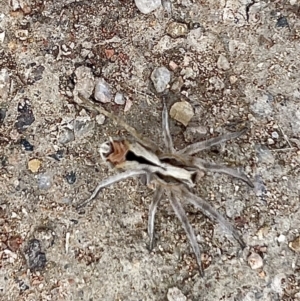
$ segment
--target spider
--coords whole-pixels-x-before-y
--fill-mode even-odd
[[[182,224],[195,255],[200,275],[204,277],[204,273],[201,262],[201,252],[193,229],[187,217],[180,200],[185,199],[196,207],[201,210],[204,215],[217,222],[234,237],[241,247],[245,248],[245,244],[238,232],[218,211],[202,198],[193,193],[193,188],[199,171],[208,171],[226,174],[241,180],[253,188],[254,186],[244,173],[226,166],[207,162],[192,155],[218,144],[237,138],[245,133],[248,129],[247,127],[238,132],[227,133],[221,136],[192,144],[180,150],[175,150],[169,127],[169,117],[167,107],[165,101],[163,101],[162,119],[162,129],[164,145],[164,151],[153,142],[144,137],[140,136],[135,129],[126,124],[124,121],[103,109],[94,105],[88,100],[81,96],[83,103],[81,105],[90,110],[95,110],[113,119],[122,126],[135,138],[134,142],[122,139],[111,139],[101,145],[99,151],[102,159],[113,167],[121,172],[106,179],[100,182],[90,197],[77,205],[77,209],[81,208],[94,199],[101,189],[128,178],[142,176],[148,185],[154,185],[155,189],[154,195],[149,208],[148,226],[149,244],[149,249],[152,250],[154,245],[154,224],[156,211],[165,194],[170,202],[176,215]]]

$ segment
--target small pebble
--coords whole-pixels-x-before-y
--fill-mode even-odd
[[[298,236],[298,237],[293,240],[294,241],[289,242],[289,246],[291,250],[292,249],[295,252],[300,253],[300,236]]]
[[[29,161],[28,164],[28,169],[32,172],[34,173],[38,172],[39,168],[40,170],[41,165],[41,161],[38,159],[33,159]]]
[[[104,124],[105,120],[105,116],[102,114],[98,114],[95,119],[96,119],[97,124],[102,125]]]
[[[171,22],[167,27],[166,31],[168,35],[169,35],[173,38],[177,38],[183,36],[185,36],[188,32],[188,28],[186,24],[175,22]]]
[[[169,64],[170,69],[173,71],[175,71],[178,67],[178,66],[174,61],[170,61]]]
[[[123,94],[119,92],[117,92],[114,99],[114,102],[119,105],[124,105],[125,103],[125,98]]]
[[[130,99],[127,99],[125,104],[124,111],[125,112],[129,111],[133,103],[132,102]]]
[[[46,264],[46,257],[45,253],[41,251],[41,246],[40,241],[36,239],[31,239],[33,240],[30,240],[25,250],[25,255],[29,269],[32,271],[42,270],[45,268]]]
[[[263,267],[263,260],[259,254],[255,253],[251,253],[251,254],[248,258],[248,263],[251,268],[252,269],[254,270]]]
[[[151,75],[151,79],[157,92],[160,93],[164,91],[167,87],[169,83],[171,78],[171,74],[169,70],[165,67],[163,66],[155,69],[153,71]]]
[[[37,178],[38,182],[38,185],[39,189],[44,190],[46,190],[50,188],[52,184],[52,180],[51,176],[45,173],[43,174],[39,174]]]
[[[25,131],[28,127],[30,125],[35,121],[35,119],[31,106],[29,99],[25,98],[24,101],[18,103],[18,109],[17,107],[18,112],[17,123],[16,121],[15,126],[19,132],[21,132]]]
[[[187,126],[190,121],[194,115],[194,111],[190,103],[189,103],[185,101],[180,101],[182,102],[177,102],[171,107],[170,112],[170,117],[174,119],[186,126]]]
[[[155,10],[161,6],[161,0],[135,0],[135,3],[140,12],[142,12],[144,14],[148,14]]]
[[[45,70],[45,67],[41,65],[39,65],[32,68],[31,73],[30,79],[27,80],[30,81],[31,84],[35,83],[37,81],[41,80],[43,78],[43,74]]]
[[[276,27],[289,27],[289,25],[286,17],[283,16],[283,17],[278,18],[277,20]]]
[[[267,143],[268,141],[268,145],[273,145],[275,143],[273,139],[272,138],[268,138]]]
[[[106,103],[111,102],[112,98],[112,94],[111,89],[107,82],[102,78],[100,78],[96,80],[94,96],[95,100],[100,101],[98,102]]]
[[[64,127],[60,132],[58,139],[58,142],[61,144],[66,144],[70,142],[75,140],[75,135],[73,130],[67,127]]]
[[[48,155],[50,156],[48,157],[50,157],[58,161],[60,161],[63,157],[63,150],[58,150],[56,153]]]
[[[279,137],[279,136],[278,132],[274,131],[275,132],[271,132],[273,133],[271,134],[273,139],[278,139]]]
[[[27,40],[29,32],[27,31],[29,30],[17,30],[15,33],[16,38],[17,38],[22,41],[23,41]]]
[[[183,88],[184,82],[184,81],[182,77],[181,76],[177,78],[173,83],[171,87],[171,90],[175,92],[177,92],[181,91],[182,86]]]
[[[281,234],[277,237],[277,241],[280,243],[281,243],[285,242],[286,238],[286,236],[282,234]]]
[[[20,281],[19,284],[19,288],[21,292],[23,292],[29,289],[29,286],[22,281]]]
[[[74,132],[76,136],[76,137],[80,137],[85,136],[91,133],[94,128],[94,122],[91,121],[89,117],[85,116],[79,116],[75,119],[74,124]]]
[[[186,301],[187,299],[185,295],[176,287],[175,287],[168,289],[167,297],[168,301]]]
[[[92,94],[93,92],[95,83],[94,82],[94,77],[91,69],[85,66],[79,66],[75,71],[76,79],[76,83],[74,91],[74,94],[80,94],[86,98],[88,99]]]
[[[230,69],[230,65],[227,59],[224,55],[221,54],[218,59],[217,63],[217,67],[220,69],[225,71]]]
[[[31,142],[29,142],[25,139],[21,139],[21,140],[20,142],[23,147],[24,147],[25,151],[33,151],[34,147],[34,146],[29,143]]]
[[[70,171],[72,172],[68,172],[65,177],[67,182],[70,184],[74,184],[76,181],[76,175],[74,171]]]
[[[232,74],[229,78],[231,84],[235,84],[236,83],[238,79],[237,76],[233,75]]]

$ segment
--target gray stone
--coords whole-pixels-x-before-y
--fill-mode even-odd
[[[225,71],[230,69],[230,65],[227,59],[224,55],[221,54],[218,59],[217,63],[217,67],[220,69]]]
[[[83,66],[79,66],[75,71],[76,79],[77,79],[74,91],[74,95],[76,96],[79,94],[83,95],[85,98],[89,98],[92,94],[94,87],[94,77],[90,68]]]
[[[159,67],[153,70],[152,74],[151,75],[151,79],[157,92],[160,93],[164,91],[169,83],[171,78],[171,74],[169,70],[166,67],[162,66],[164,67]]]
[[[67,127],[64,127],[61,131],[59,135],[58,141],[62,144],[66,144],[72,141],[74,141],[75,137],[74,132],[73,130]]]
[[[125,98],[123,94],[119,92],[117,92],[114,99],[114,102],[119,105],[124,105],[125,103]]]
[[[135,0],[135,3],[140,12],[142,12],[144,14],[148,14],[155,10],[159,7],[161,6],[161,0]]]
[[[110,87],[106,81],[102,78],[100,78],[96,80],[94,96],[95,100],[100,101],[98,102],[106,103],[111,102],[112,98],[112,92]]]
[[[48,190],[52,185],[52,178],[49,174],[45,173],[41,174],[39,174],[37,178],[38,184],[39,189],[44,190]]]
[[[76,137],[82,137],[91,134],[94,127],[94,122],[91,121],[89,117],[80,116],[76,118],[74,122],[74,132]]]
[[[271,136],[272,134],[272,138],[277,139],[279,138],[279,135],[277,131],[273,131],[275,132],[272,132]]]
[[[95,119],[96,119],[97,124],[102,125],[104,124],[105,120],[105,116],[102,114],[98,114]]]

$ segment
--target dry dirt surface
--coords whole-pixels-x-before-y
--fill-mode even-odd
[[[171,301],[224,300],[300,300],[300,238],[300,9],[298,0],[166,0],[155,10],[146,14],[140,11],[133,0],[86,0],[80,1],[0,0],[0,288],[0,300],[123,300],[166,300]],[[156,245],[152,252],[148,251],[147,219],[149,206],[153,192],[138,179],[124,181],[103,190],[94,201],[78,212],[74,205],[89,197],[98,182],[116,172],[102,163],[97,149],[109,137],[127,137],[126,131],[101,115],[78,106],[80,93],[93,100],[95,86],[104,85],[104,102],[96,104],[124,119],[142,134],[162,145],[161,116],[162,107],[161,96],[153,82],[152,70],[165,66],[171,81],[160,78],[169,110],[175,102],[186,101],[192,106],[193,117],[186,126],[171,118],[170,126],[176,148],[238,129],[240,123],[249,122],[250,130],[240,138],[223,144],[201,154],[206,160],[242,168],[255,184],[254,190],[229,176],[207,173],[197,180],[197,192],[217,209],[237,228],[247,245],[244,250],[218,226],[190,205],[185,207],[203,253],[204,278],[199,276],[194,255],[180,223],[166,200],[159,206],[156,221]]]

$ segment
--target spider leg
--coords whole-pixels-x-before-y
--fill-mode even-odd
[[[163,104],[162,119],[162,127],[164,143],[167,149],[167,152],[171,152],[172,153],[174,152],[173,141],[170,133],[169,124],[169,117],[167,107],[165,101],[166,100],[163,100]]]
[[[236,132],[228,133],[221,136],[209,139],[205,141],[198,142],[190,145],[179,151],[178,152],[179,154],[192,155],[201,151],[209,148],[213,146],[227,141],[233,139],[237,138],[245,133],[248,129],[249,128],[245,128],[238,132]]]
[[[195,195],[190,192],[185,188],[182,189],[182,190],[184,194],[190,203],[191,203],[196,207],[200,209],[203,213],[204,214],[211,219],[216,221],[235,238],[242,248],[245,248],[246,246],[245,242],[243,240],[240,236],[236,229],[214,208],[211,205],[201,198]]]
[[[198,245],[194,231],[190,223],[189,222],[184,210],[178,198],[173,191],[171,194],[170,201],[175,213],[180,221],[181,221],[183,227],[187,235],[195,255],[200,275],[204,277],[204,274],[201,263],[201,255],[199,245]]]
[[[99,183],[90,197],[86,200],[80,203],[76,206],[76,209],[79,209],[83,207],[91,201],[96,197],[100,190],[113,184],[131,177],[142,175],[146,173],[146,171],[142,170],[130,170],[112,176],[106,179]]]
[[[76,104],[88,110],[92,111],[97,112],[104,115],[114,121],[116,124],[121,126],[130,134],[141,144],[146,147],[154,150],[158,152],[160,151],[158,145],[146,137],[139,134],[135,128],[129,125],[119,116],[115,116],[114,114],[107,111],[103,108],[90,101],[90,100],[86,98],[81,94],[79,92],[78,97],[81,99],[82,103],[78,103]]]
[[[148,233],[150,240],[149,244],[149,248],[150,252],[153,248],[154,244],[154,224],[156,211],[159,203],[162,198],[163,192],[163,188],[159,185],[158,185],[153,197],[153,199],[150,205],[149,211],[148,224]]]
[[[247,184],[252,188],[254,188],[253,184],[244,173],[232,168],[227,167],[227,166],[207,162],[199,158],[193,158],[193,162],[196,167],[200,169],[205,171],[209,171],[226,174],[241,180]]]

